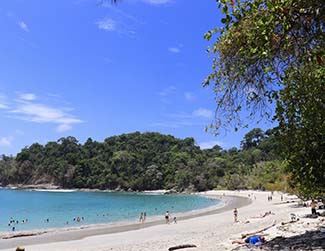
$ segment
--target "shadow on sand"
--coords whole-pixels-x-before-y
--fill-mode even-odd
[[[269,241],[264,245],[262,250],[270,250],[274,251],[283,250],[314,250],[321,251],[325,250],[325,233],[321,233],[320,231],[307,231],[306,233],[290,237],[285,238],[281,237],[278,237],[274,239]]]
[[[288,250],[305,251],[309,250],[316,251],[325,251],[325,233],[321,233],[320,231],[307,231],[306,233],[302,234],[284,238],[285,237],[277,237],[269,241],[263,246],[259,246],[243,245],[232,250],[235,251],[260,250],[269,251],[290,251]]]

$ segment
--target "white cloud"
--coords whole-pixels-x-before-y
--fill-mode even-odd
[[[177,113],[167,114],[167,118],[165,121],[161,122],[152,123],[151,126],[163,127],[172,128],[186,127],[193,126],[199,126],[203,127],[207,124],[207,119],[212,119],[214,113],[210,110],[202,108],[198,108],[191,113],[183,113],[185,112]]]
[[[0,103],[0,109],[8,109],[9,108],[6,104]]]
[[[142,0],[142,2],[147,3],[149,4],[159,6],[157,5],[162,5],[170,3],[172,3],[172,0]]]
[[[176,54],[181,52],[180,48],[176,47],[169,47],[168,50],[170,52]]]
[[[1,94],[0,95],[0,109],[8,109],[9,108],[7,104],[7,97],[5,95]]]
[[[0,139],[0,146],[4,146],[6,147],[11,146],[12,140],[13,140],[12,137],[3,137],[1,138]]]
[[[29,32],[29,29],[26,23],[22,21],[19,21],[18,24],[20,28],[26,32]]]
[[[60,125],[56,128],[57,133],[58,132],[63,132],[68,131],[72,129],[72,126],[68,124],[62,124]]]
[[[112,20],[114,19],[109,18],[105,18],[96,22],[95,23],[99,29],[101,29],[107,31],[115,31],[117,29],[117,25],[116,21]]]
[[[214,147],[216,145],[218,145],[222,147],[225,145],[223,142],[219,141],[206,141],[208,142],[203,142],[199,144],[199,147],[202,149],[210,149]]]
[[[26,103],[18,104],[17,108],[13,110],[10,111],[10,112],[18,115],[18,118],[29,121],[33,122],[44,123],[59,123],[66,124],[81,123],[82,121],[76,118],[75,118],[71,115],[64,112],[60,109],[51,107],[43,104],[39,104],[27,102]]]
[[[19,96],[20,99],[22,100],[31,101],[36,99],[36,95],[32,93],[21,93]]]
[[[195,110],[194,110],[192,114],[192,115],[196,117],[200,117],[210,119],[213,117],[213,112],[211,110],[203,108],[199,108]]]
[[[195,97],[191,92],[185,92],[184,95],[186,100],[191,101],[192,101],[196,98]]]
[[[72,129],[72,124],[82,123],[83,121],[72,114],[71,113],[74,109],[70,107],[68,108],[64,107],[60,107],[43,103],[45,101],[49,101],[46,97],[42,99],[37,98],[36,94],[30,93],[17,93],[18,97],[17,99],[12,99],[10,106],[6,106],[7,110],[6,112],[8,117],[21,120],[38,123],[47,123],[58,124],[56,131],[61,132],[67,131]],[[38,101],[36,104],[35,99],[39,100],[43,100],[42,104]],[[1,94],[0,97],[0,108],[2,107],[1,102]]]

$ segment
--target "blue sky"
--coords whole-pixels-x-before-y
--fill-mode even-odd
[[[209,43],[203,39],[203,34],[208,30],[219,25],[220,13],[214,0],[124,0],[115,7],[110,4],[98,5],[98,0],[67,0],[55,1],[33,0],[3,0],[0,9],[0,29],[1,33],[0,48],[0,154],[15,154],[23,148],[35,142],[44,143],[71,135],[83,142],[89,137],[101,142],[107,137],[121,133],[155,131],[176,136],[180,138],[194,137],[197,144],[205,148],[218,144],[225,148],[237,146],[245,133],[256,126],[267,128],[272,126],[251,124],[250,128],[236,132],[230,131],[217,137],[204,131],[204,127],[213,120],[215,105],[213,91],[201,87],[202,82],[211,69],[211,60],[205,51]]]

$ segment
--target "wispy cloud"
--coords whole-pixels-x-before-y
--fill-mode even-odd
[[[117,27],[117,25],[116,21],[110,18],[106,18],[102,19],[96,22],[95,23],[99,29],[101,29],[107,31],[116,31]]]
[[[29,101],[35,100],[36,99],[36,95],[32,93],[23,93],[19,94],[19,99]]]
[[[70,113],[74,108],[67,108],[44,103],[45,97],[42,102],[34,93],[17,93],[17,98],[13,100],[11,104],[7,105],[7,117],[15,119],[27,121],[37,123],[50,123],[58,125],[55,131],[62,132],[67,131],[72,129],[72,124],[82,123],[83,121]]]
[[[172,46],[168,48],[168,51],[171,53],[177,54],[181,52],[181,49],[185,46],[181,43],[177,43],[179,44],[176,46]]]
[[[170,86],[166,88],[161,91],[160,90],[157,94],[160,96],[165,97],[175,93],[176,91],[176,87],[174,86]]]
[[[168,50],[169,52],[177,54],[181,52],[180,48],[176,47],[169,47]]]
[[[213,112],[211,110],[203,108],[199,108],[195,110],[194,110],[192,114],[192,115],[196,117],[200,117],[210,119],[212,119],[213,115]]]
[[[179,124],[172,122],[154,122],[156,123],[151,123],[150,126],[152,127],[167,128],[179,128],[180,126]]]
[[[173,0],[142,0],[142,2],[152,5],[155,5],[156,6],[168,4],[173,2]]]
[[[195,97],[193,93],[189,92],[185,92],[184,95],[184,96],[187,101],[191,101],[195,100]]]
[[[32,122],[43,123],[49,123],[68,124],[79,123],[83,122],[79,119],[73,117],[72,115],[68,114],[57,108],[54,108],[43,104],[31,103],[27,102],[25,103],[19,104],[16,109],[11,110],[10,112],[14,114],[17,114],[16,118],[20,118],[20,119]]]
[[[120,20],[127,20],[130,22],[140,24],[144,24],[146,23],[137,17],[126,12],[121,10],[120,8],[116,8],[116,6],[113,6],[110,2],[106,1],[105,2],[99,6],[109,9],[111,11],[110,14],[111,15],[116,18]]]
[[[18,25],[23,31],[28,32],[29,32],[29,29],[26,23],[22,21],[20,21],[19,20]]]
[[[57,133],[58,132],[64,132],[68,131],[72,129],[72,126],[68,124],[62,124],[60,125],[56,128]]]
[[[12,143],[13,138],[11,137],[4,137],[0,138],[0,146],[5,147],[10,147]]]
[[[161,122],[152,123],[151,126],[159,127],[174,128],[184,127],[195,126],[200,126],[204,127],[206,125],[207,121],[207,120],[212,118],[212,111],[203,108],[199,108],[190,113],[175,113],[169,114],[166,116],[166,120]]]
[[[212,140],[213,141],[208,141],[199,143],[200,148],[203,149],[210,149],[217,145],[223,147],[226,145],[224,143],[220,141],[216,141]]]
[[[125,24],[124,22],[115,20],[115,19],[105,17],[107,18],[104,18],[95,22],[98,28],[107,32],[115,32],[121,35],[125,35],[132,38],[136,33],[133,29],[129,28],[133,25]]]
[[[9,107],[7,105],[0,103],[0,109],[7,109]]]
[[[174,94],[175,94],[176,90],[176,87],[174,86],[170,86],[158,92],[157,93],[158,96],[160,96],[160,100],[162,103],[169,104],[170,102],[170,101],[169,97]]]
[[[0,138],[0,147],[12,147],[12,143],[15,139],[16,138],[19,136],[24,135],[24,132],[20,130],[16,130],[11,133],[11,134]]]
[[[151,123],[150,126],[152,127],[169,128],[179,128],[183,127],[200,126],[204,126],[204,123],[200,122],[191,121],[184,119],[182,120],[175,120],[171,121],[159,122]]]
[[[7,97],[5,95],[1,94],[0,95],[0,109],[8,109],[9,108],[7,104]]]

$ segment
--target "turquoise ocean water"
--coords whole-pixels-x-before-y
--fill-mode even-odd
[[[54,228],[59,228],[101,223],[111,223],[121,221],[128,221],[133,222],[139,219],[140,212],[146,212],[148,219],[153,216],[163,216],[168,209],[172,214],[205,208],[220,203],[220,201],[210,199],[200,196],[175,194],[171,195],[111,192],[54,192],[38,191],[16,190],[0,189],[0,232],[12,231],[12,226],[14,226],[16,231],[24,230]],[[10,218],[19,222],[8,226]],[[72,220],[79,218],[84,217],[84,221],[79,222]],[[24,219],[28,219],[27,223],[23,223]]]

